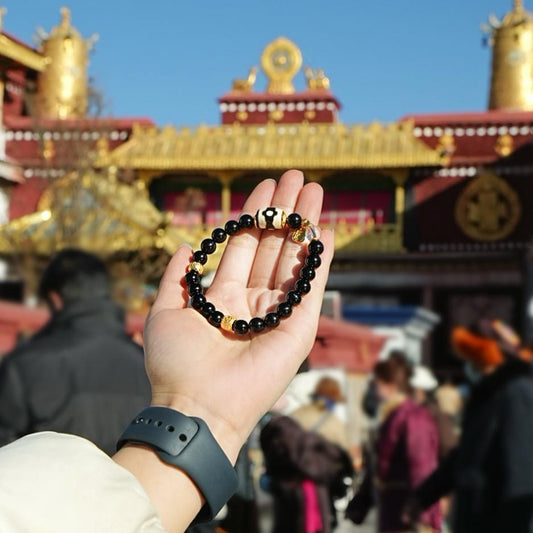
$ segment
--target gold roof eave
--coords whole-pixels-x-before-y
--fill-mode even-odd
[[[37,212],[15,219],[0,227],[0,254],[7,255],[22,253],[47,256],[66,246],[72,246],[90,251],[102,256],[110,256],[119,252],[137,251],[143,249],[160,249],[172,254],[182,242],[188,242],[187,234],[169,225],[170,220],[166,214],[159,212],[145,193],[134,186],[123,184],[92,172],[82,176],[70,175],[53,182],[40,199]]]
[[[38,52],[14,40],[7,35],[2,33],[0,36],[0,56],[3,56],[19,64],[39,72],[44,71],[50,60]]]
[[[209,127],[201,126],[194,130],[186,128],[179,130],[169,127],[158,130],[153,127],[135,128],[131,138],[112,152],[101,157],[97,162],[97,167],[112,166],[145,170],[178,171],[202,170],[207,171],[299,168],[303,170],[329,170],[354,168],[367,169],[404,168],[419,166],[442,166],[448,161],[441,153],[428,147],[413,135],[413,122],[407,121],[385,125],[374,123],[366,127],[359,125],[349,127],[341,123],[329,124],[270,124],[263,126],[244,126],[238,125]]]

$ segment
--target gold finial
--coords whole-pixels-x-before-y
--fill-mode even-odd
[[[247,79],[237,79],[233,80],[233,84],[232,89],[233,92],[251,92],[253,89],[253,85],[255,84],[257,73],[258,68],[255,66],[250,69]]]
[[[330,81],[328,77],[326,77],[323,69],[313,69],[307,66],[304,70],[307,81],[307,85],[310,90],[329,90],[330,86]]]
[[[0,32],[3,28],[3,17],[7,14],[7,10],[8,11],[6,7],[1,7],[0,10]]]
[[[302,60],[302,56],[298,47],[292,42],[284,37],[280,37],[266,46],[261,57],[261,65],[269,81],[267,92],[281,94],[289,94],[294,92],[294,87],[291,81],[301,68]]]
[[[66,28],[70,27],[71,23],[71,12],[69,8],[65,6],[64,6],[60,8],[61,18],[61,27]]]
[[[489,103],[489,109],[526,110],[533,110],[533,86],[532,82],[533,62],[533,49],[531,45],[533,41],[533,15],[525,9],[523,0],[514,0],[512,9],[500,20],[494,16],[489,17],[489,24],[486,29],[490,35],[490,42],[492,46],[492,70]]]
[[[89,49],[91,45],[91,40],[87,41],[83,39],[79,33],[71,24],[71,12],[69,8],[63,6],[60,10],[61,20],[41,42],[41,53],[51,60],[45,71],[39,74],[36,102],[36,111],[38,116],[63,119],[67,118],[82,117],[86,115],[88,104],[88,93],[87,70]]]

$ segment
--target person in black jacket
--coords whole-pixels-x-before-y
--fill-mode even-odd
[[[327,440],[317,433],[304,430],[294,419],[284,416],[274,417],[261,431],[260,440],[265,459],[266,475],[262,480],[274,497],[274,520],[273,533],[299,533],[310,532],[331,533],[337,525],[337,520],[334,501],[345,496],[347,488],[344,482],[346,478],[351,478],[354,472],[350,456],[339,446]]]
[[[417,490],[418,507],[424,508],[451,492],[455,493],[455,515],[452,525],[453,533],[533,533],[533,370],[530,362],[521,356],[520,339],[511,329],[500,321],[480,321],[475,329],[456,328],[453,333],[452,342],[456,351],[466,360],[474,386],[464,412],[461,437],[458,447],[448,455],[440,466]]]
[[[38,431],[49,430],[80,435],[92,441],[108,454],[114,454],[117,438],[137,412],[149,403],[150,397],[150,386],[144,367],[142,349],[126,336],[123,312],[112,302],[109,277],[105,265],[97,257],[79,250],[69,249],[60,252],[53,258],[45,270],[39,288],[40,296],[47,302],[52,314],[51,319],[33,338],[17,347],[5,357],[0,366],[0,445],[6,444],[26,434]]]

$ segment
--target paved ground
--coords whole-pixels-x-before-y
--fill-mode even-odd
[[[376,531],[375,515],[373,513],[367,517],[366,523],[360,526],[356,526],[351,522],[347,521],[343,521],[335,531],[335,533],[375,533]]]

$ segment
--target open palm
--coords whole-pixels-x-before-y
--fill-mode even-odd
[[[333,232],[324,231],[321,239],[325,246],[322,265],[317,271],[312,290],[293,311],[291,318],[282,320],[278,327],[258,335],[238,337],[213,327],[195,310],[187,307],[187,294],[180,284],[191,255],[190,249],[181,248],[171,260],[163,278],[145,330],[146,366],[152,385],[152,404],[172,407],[186,414],[200,417],[205,420],[230,457],[234,459],[238,450],[258,419],[279,397],[308,353],[314,341],[323,294],[333,253]],[[248,320],[273,310],[294,283],[306,252],[306,246],[292,242],[284,231],[269,232],[255,229],[230,238],[214,280],[205,297],[224,313]],[[286,213],[297,212],[312,222],[318,222],[322,205],[323,191],[319,185],[311,183],[304,186],[303,175],[297,171],[287,171],[276,185],[275,180],[265,180],[256,187],[244,205],[243,212],[253,214],[260,208],[272,205],[282,208]]]

